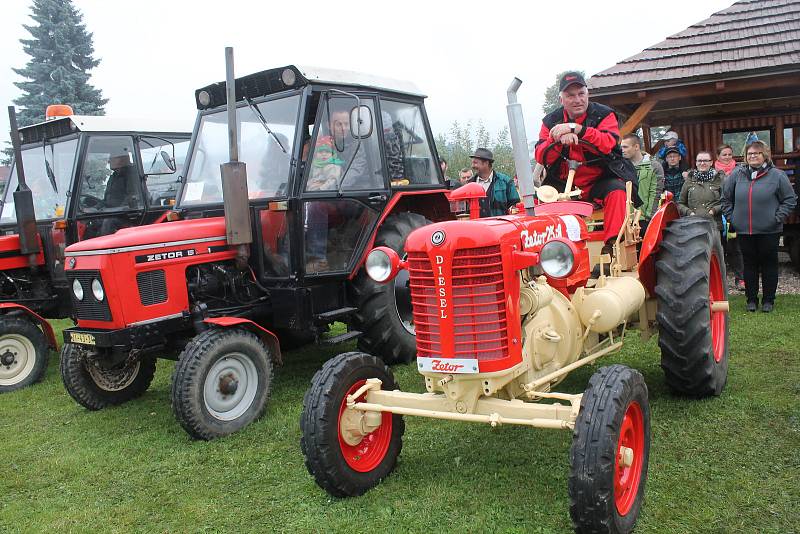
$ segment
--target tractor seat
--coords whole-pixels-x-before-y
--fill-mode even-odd
[[[589,202],[569,200],[571,201],[564,201],[552,202],[541,204],[535,206],[535,211],[537,215],[575,215],[583,217],[587,217],[595,213],[593,205]]]

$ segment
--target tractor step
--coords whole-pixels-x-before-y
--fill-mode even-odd
[[[322,322],[328,322],[333,321],[340,318],[348,316],[358,309],[354,307],[343,307],[341,308],[332,310],[320,313],[316,315],[317,321]]]
[[[358,337],[362,335],[362,332],[354,330],[336,336],[330,337],[323,337],[319,340],[323,343],[327,345],[333,345],[341,343]]]

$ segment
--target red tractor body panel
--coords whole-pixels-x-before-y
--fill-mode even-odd
[[[638,271],[640,279],[649,295],[653,296],[656,282],[655,264],[656,254],[658,252],[663,235],[663,231],[669,222],[680,217],[677,207],[674,202],[668,202],[657,211],[652,217],[642,240]]]
[[[27,256],[20,255],[20,244],[19,235],[13,233],[12,235],[0,236],[0,270],[8,270],[22,268],[30,267]],[[36,257],[36,265],[44,265],[44,255],[41,238],[37,233],[36,237],[39,244],[39,251]]]
[[[57,342],[52,327],[45,318],[26,307],[20,304],[14,303],[0,303],[0,308],[4,313],[9,311],[16,310],[22,311],[32,319],[34,323],[39,325],[44,333],[50,348],[56,351],[57,347]]]
[[[406,248],[414,317],[417,339],[417,357],[430,360],[435,367],[445,365],[439,359],[450,359],[478,367],[470,372],[493,372],[508,369],[522,361],[521,326],[519,319],[519,281],[518,266],[531,253],[538,253],[548,240],[563,238],[572,241],[579,253],[575,260],[577,267],[567,280],[549,280],[561,290],[584,283],[589,276],[586,224],[580,217],[549,215],[533,217],[516,215],[475,220],[436,223],[413,231],[406,242]]]

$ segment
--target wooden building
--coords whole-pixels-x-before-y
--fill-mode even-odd
[[[621,114],[623,134],[643,127],[645,150],[652,151],[650,129],[657,126],[675,130],[687,146],[691,163],[698,150],[714,150],[721,142],[730,142],[740,162],[744,139],[751,131],[770,144],[776,166],[787,168],[787,158],[800,157],[797,140],[800,135],[800,0],[742,0],[704,20],[591,77],[588,82],[592,100],[609,105]]]

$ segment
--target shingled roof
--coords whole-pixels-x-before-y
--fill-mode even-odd
[[[591,77],[588,83],[594,95],[611,94],[626,90],[665,87],[678,83],[682,85],[698,81],[721,80],[761,74],[768,72],[800,71],[800,0],[741,0],[659,43],[652,46]]]

